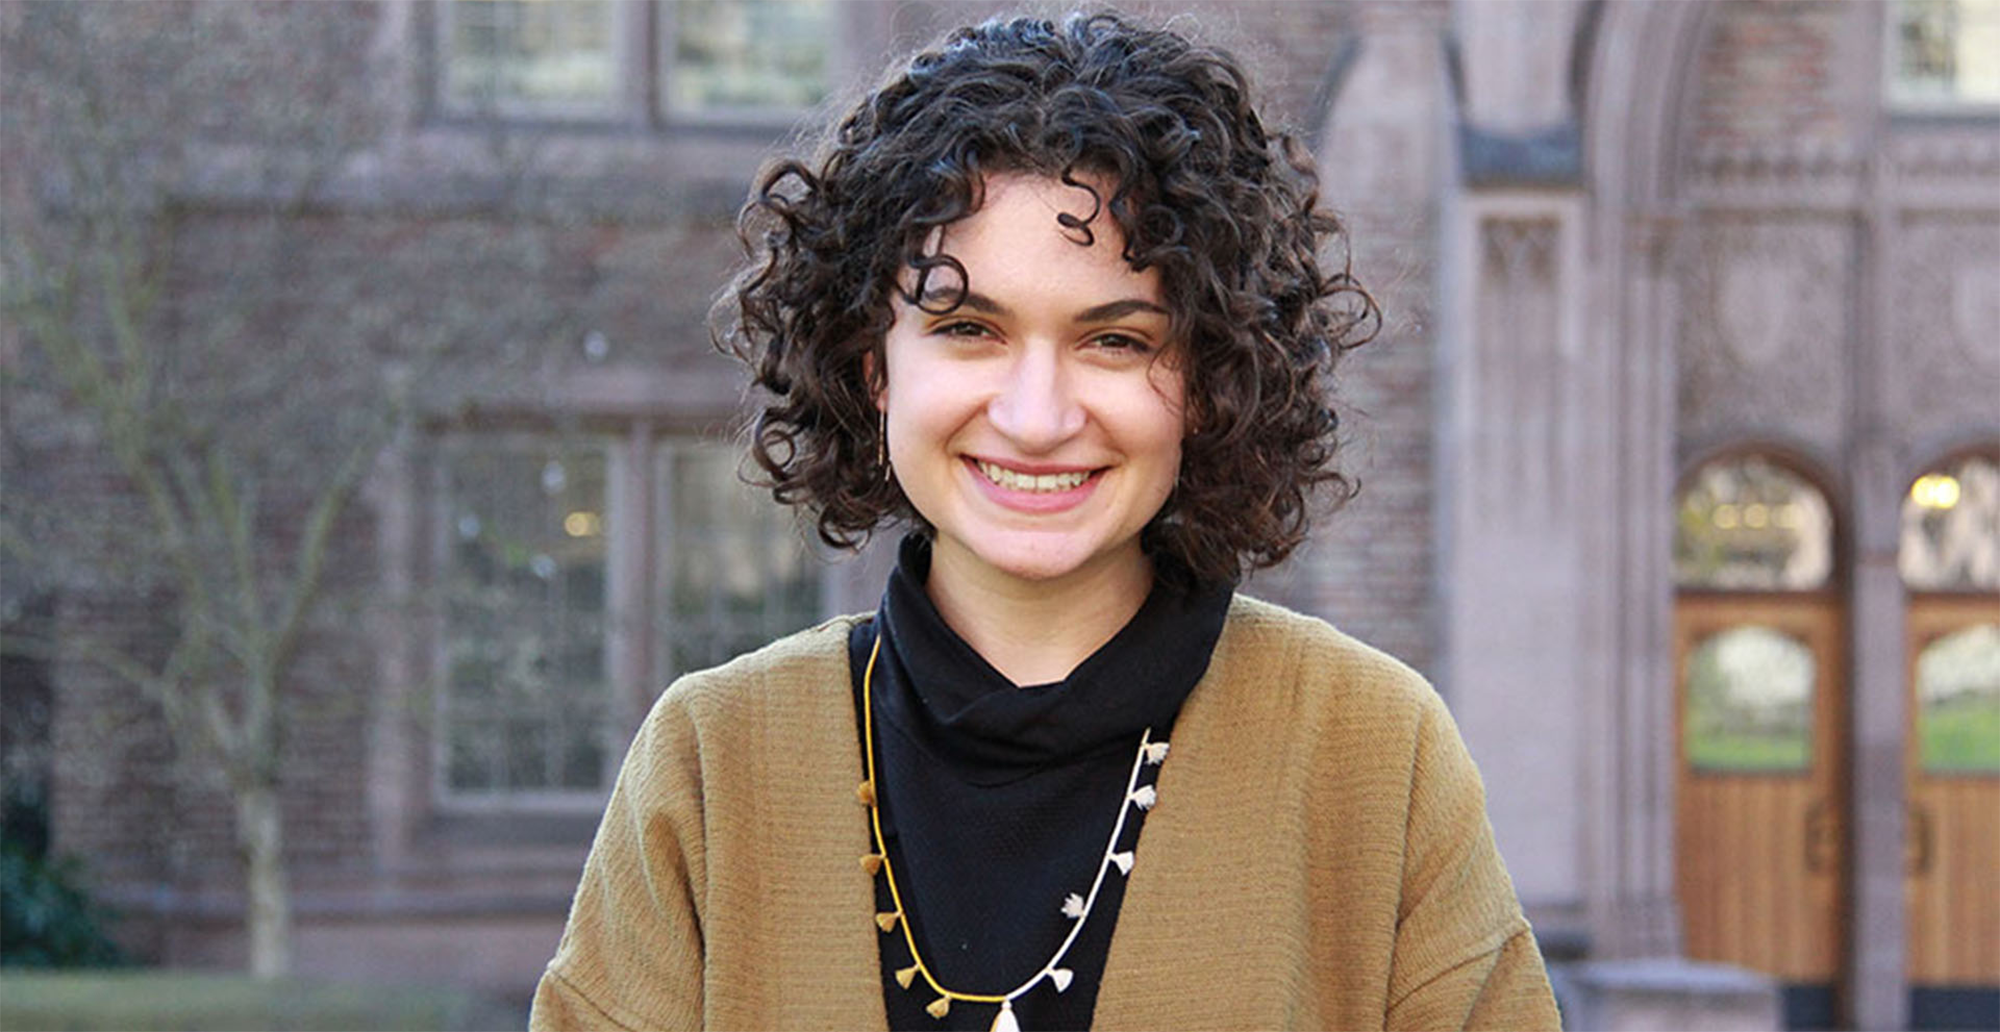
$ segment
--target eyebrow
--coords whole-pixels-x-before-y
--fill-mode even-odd
[[[1114,320],[1135,313],[1145,313],[1171,317],[1170,311],[1155,303],[1141,298],[1125,298],[1093,306],[1076,313],[1075,321],[1088,323]],[[932,304],[943,305],[957,299],[958,306],[998,318],[1006,318],[1012,314],[1008,308],[991,298],[973,291],[966,291],[961,295],[944,287],[927,291],[922,300],[927,305]]]

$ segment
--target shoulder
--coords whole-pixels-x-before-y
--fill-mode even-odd
[[[1321,619],[1239,594],[1234,598],[1208,673],[1191,697],[1184,716],[1223,724],[1267,742],[1284,740],[1312,746],[1316,760],[1349,770],[1378,768],[1392,779],[1405,778],[1437,744],[1456,745],[1458,731],[1442,699],[1423,676],[1396,658],[1357,639]]]
[[[1454,827],[1484,823],[1483,786],[1447,706],[1431,685],[1409,666],[1318,619],[1239,595],[1234,601],[1215,662],[1224,669],[1222,690],[1209,700],[1211,710],[1253,715],[1267,742],[1289,737],[1325,747],[1314,755],[1346,779],[1380,775],[1407,797],[1413,828],[1418,819]]]
[[[852,710],[847,640],[852,628],[871,617],[863,613],[836,617],[773,642],[715,667],[689,673],[674,680],[656,700],[641,731],[642,737],[667,733],[675,737],[784,732],[789,729],[807,733],[822,727],[828,720],[847,720]]]
[[[846,676],[848,635],[856,625],[872,618],[865,614],[851,614],[833,618],[777,640],[720,665],[680,676],[665,689],[660,704],[695,709],[724,706],[777,693],[818,692],[828,688],[827,675]],[[845,693],[845,680],[831,686]]]
[[[1343,632],[1327,621],[1244,595],[1234,596],[1214,660],[1226,669],[1230,683],[1248,682],[1256,690],[1281,696],[1288,706],[1343,709],[1366,708],[1415,715],[1443,706],[1436,693],[1423,676],[1398,659]]]
[[[818,763],[822,770],[851,759],[855,721],[846,650],[847,633],[866,616],[840,616],[719,665],[679,677],[655,701],[628,749],[614,795],[627,795],[649,807],[695,807],[689,813],[723,802],[759,798],[778,774]]]

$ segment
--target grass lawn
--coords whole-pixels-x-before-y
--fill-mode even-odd
[[[34,1030],[167,1030],[171,1029],[238,1030],[469,1030],[525,1027],[526,1014],[461,989],[331,983],[292,979],[264,982],[243,975],[152,970],[46,972],[27,969],[0,969],[0,1026],[11,1032]]]
[[[1923,769],[1933,773],[2000,773],[2000,707],[1993,704],[1990,697],[1967,692],[1967,697],[1923,707],[1918,725]]]
[[[1696,770],[1714,773],[1742,772],[1747,773],[1776,773],[1805,771],[1810,765],[1809,743],[1803,730],[1787,733],[1765,734],[1720,731],[1690,732],[1686,744],[1689,762]]]

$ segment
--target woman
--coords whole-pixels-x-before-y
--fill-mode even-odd
[[[632,745],[533,1013],[535,1028],[1556,1027],[1546,976],[1488,831],[1478,779],[1439,699],[1412,671],[1315,620],[1232,594],[1243,568],[1276,563],[1302,540],[1314,490],[1345,496],[1324,389],[1336,357],[1372,328],[1373,305],[1346,273],[1323,273],[1315,256],[1339,235],[1290,139],[1264,130],[1234,61],[1170,33],[1103,16],[985,23],[918,57],[844,117],[815,163],[783,162],[765,175],[743,219],[759,259],[735,284],[720,333],[767,393],[751,445],[779,500],[808,507],[829,543],[853,544],[886,520],[912,525],[878,613],[838,619],[671,686]]]

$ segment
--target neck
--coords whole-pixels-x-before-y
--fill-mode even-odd
[[[1059,682],[1121,630],[1139,610],[1152,587],[1152,562],[1135,547],[1133,551],[1052,580],[1029,580],[1011,577],[942,544],[936,549],[925,589],[945,622],[983,658],[1017,686]]]

